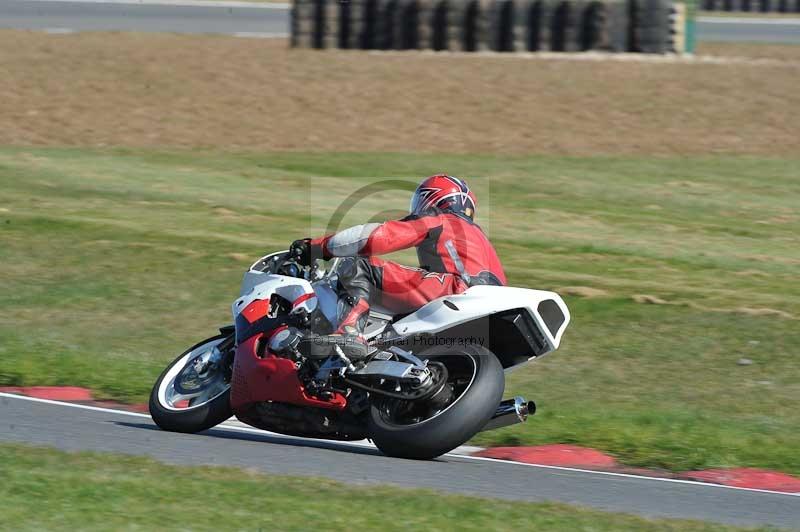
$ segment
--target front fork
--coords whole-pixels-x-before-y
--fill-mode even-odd
[[[232,377],[232,371],[235,353],[235,341],[236,337],[234,325],[228,325],[219,328],[220,333],[227,336],[216,348],[222,353],[223,357],[220,363],[225,370],[226,381],[230,382]]]

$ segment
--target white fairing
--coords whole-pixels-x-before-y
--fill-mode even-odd
[[[553,292],[503,286],[480,285],[471,287],[461,294],[442,297],[427,304],[415,312],[389,326],[401,337],[410,337],[416,335],[433,335],[461,324],[507,311],[522,309],[529,314],[545,343],[537,347],[537,356],[541,356],[559,348],[562,336],[570,322],[570,312],[561,297]],[[231,305],[234,319],[254,300],[269,300],[273,294],[277,294],[292,303],[292,313],[304,311],[309,314],[317,309],[336,327],[337,320],[337,307],[338,297],[330,284],[335,278],[336,262],[327,273],[312,284],[305,279],[261,272],[259,268],[267,260],[279,254],[266,256],[251,267],[244,277],[239,298]],[[378,314],[378,328],[370,333],[369,338],[380,334],[391,320],[391,316]],[[373,308],[370,315],[374,315],[381,309]],[[519,365],[518,359],[509,368]]]
[[[482,285],[469,288],[463,294],[442,297],[427,304],[417,311],[394,324],[395,331],[403,336],[424,333],[433,334],[456,325],[507,310],[523,308],[529,312],[549,343],[550,352],[559,347],[562,336],[570,321],[570,314],[561,297],[553,292],[502,286],[488,286]],[[554,335],[549,329],[538,309],[540,304],[548,300],[554,301],[565,318]],[[455,310],[445,304],[446,299],[459,309]]]
[[[320,311],[334,328],[338,326],[338,304],[339,298],[327,279],[314,283],[313,287],[317,296],[317,300]]]
[[[271,274],[250,270],[245,275],[243,281],[239,298],[235,300],[232,306],[232,312],[234,319],[254,300],[269,300],[274,293],[291,302],[297,302],[293,306],[291,313],[303,311],[310,313],[317,308],[317,299],[311,284],[304,279],[286,276]]]

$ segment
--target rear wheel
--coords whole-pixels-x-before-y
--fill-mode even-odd
[[[387,398],[376,398],[371,405],[369,419],[370,436],[381,451],[390,456],[417,459],[431,459],[446,453],[465,443],[484,427],[495,412],[502,399],[504,388],[504,374],[500,361],[488,350],[476,344],[464,347],[433,349],[421,354],[420,358],[440,363],[447,367],[448,380],[444,388],[430,399],[413,402]]]
[[[233,335],[220,335],[200,342],[176,358],[164,371],[156,382],[152,390],[149,403],[150,414],[157,425],[164,430],[176,432],[191,433],[201,432],[217,425],[232,416],[230,404],[230,369],[227,365],[229,361],[228,353],[233,348],[234,340]]]

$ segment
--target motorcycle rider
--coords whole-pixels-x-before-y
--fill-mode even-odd
[[[394,313],[408,313],[439,297],[461,293],[471,286],[482,284],[506,285],[506,276],[495,250],[479,226],[473,222],[477,203],[475,196],[463,180],[444,174],[437,174],[424,179],[413,194],[409,216],[399,220],[359,225],[321,238],[296,240],[289,250],[302,265],[309,265],[316,259],[328,260],[337,257],[353,257],[339,271],[340,297],[346,305],[337,330],[324,338],[339,346],[348,357],[355,359],[366,358],[369,348],[362,335],[368,318],[370,304],[378,304]],[[412,267],[375,257],[416,246],[420,267]]]

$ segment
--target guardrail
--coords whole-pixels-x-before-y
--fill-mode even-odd
[[[494,51],[499,52],[532,51],[589,51],[661,53],[686,51],[685,10],[665,0],[628,0],[618,1],[582,0],[294,0],[292,12],[291,41],[293,47],[325,49],[330,48],[374,50]]]

